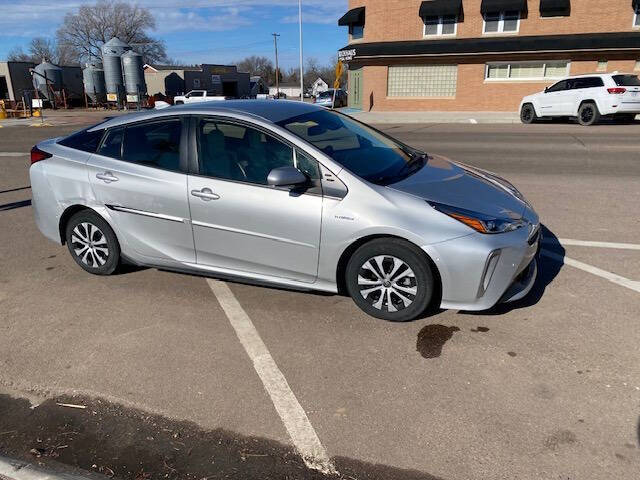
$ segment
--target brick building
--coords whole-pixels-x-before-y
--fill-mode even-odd
[[[440,110],[445,111],[515,111],[523,96],[539,91],[564,76],[594,72],[640,72],[640,0],[471,0],[349,0],[349,10],[338,22],[349,29],[349,43],[339,53],[349,64],[348,86],[350,106],[366,110],[389,111]]]

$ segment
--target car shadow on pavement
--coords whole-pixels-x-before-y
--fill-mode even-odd
[[[155,479],[159,478],[180,479],[277,479],[334,480],[347,479],[370,480],[376,479],[395,480],[442,480],[424,472],[370,463],[347,457],[332,457],[339,475],[327,475],[307,468],[293,447],[264,437],[248,436],[221,428],[206,430],[189,421],[180,421],[95,398],[66,396],[47,400],[33,408],[27,400],[0,394],[0,453],[46,466],[52,462],[105,474],[110,477],[128,479]],[[243,416],[239,407],[236,415]]]
[[[545,225],[541,225],[543,242],[541,252],[538,256],[538,275],[531,291],[522,299],[506,303],[499,303],[490,309],[483,311],[460,311],[459,314],[480,316],[487,315],[501,315],[517,309],[529,307],[536,304],[541,300],[548,285],[550,285],[563,267],[564,263],[565,250],[560,243],[557,237]],[[544,251],[554,254],[554,258],[550,258],[544,254]]]
[[[26,187],[22,187],[10,189],[0,191],[0,195],[1,194],[18,191],[30,189],[32,187],[28,186],[24,186]]]

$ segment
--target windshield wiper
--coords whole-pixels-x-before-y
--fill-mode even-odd
[[[397,174],[396,177],[408,176],[410,175],[424,166],[428,158],[427,154],[422,152],[420,153],[416,152],[411,154],[411,158],[401,169]]]

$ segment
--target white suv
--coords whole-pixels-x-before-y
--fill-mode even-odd
[[[614,72],[610,74],[592,74],[570,77],[559,81],[542,92],[524,97],[520,106],[520,118],[523,123],[530,124],[542,117],[576,117],[580,125],[591,125],[595,123],[603,116],[612,116],[626,122],[632,122],[637,114],[640,114],[640,80],[637,75]]]

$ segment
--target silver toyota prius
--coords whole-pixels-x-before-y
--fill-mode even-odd
[[[46,140],[32,148],[30,173],[35,217],[39,229],[49,239],[65,245],[78,265],[90,273],[108,275],[124,263],[298,289],[348,293],[362,310],[375,317],[401,322],[419,317],[428,306],[467,310],[481,310],[528,295],[537,275],[536,255],[541,236],[538,215],[513,185],[494,174],[415,149],[345,115],[302,102],[247,100],[187,105],[116,117],[66,137]]]

